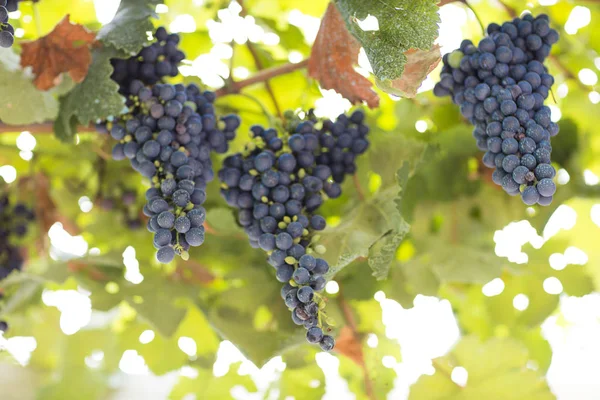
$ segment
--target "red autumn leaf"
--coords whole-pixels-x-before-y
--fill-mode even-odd
[[[60,83],[60,74],[67,71],[74,81],[79,83],[85,78],[92,60],[89,46],[95,42],[95,34],[90,32],[83,26],[71,23],[68,14],[54,29],[51,33],[35,41],[22,44],[21,66],[32,66],[35,77],[34,84],[41,90],[48,90]]]
[[[441,59],[440,46],[436,44],[428,50],[411,49],[404,53],[408,59],[402,76],[396,80],[384,82],[377,81],[378,86],[383,90],[394,95],[412,98],[416,96],[417,90],[427,76],[439,63]]]
[[[372,83],[353,69],[360,49],[360,44],[347,29],[342,16],[335,4],[331,2],[324,16],[315,42],[313,46],[308,68],[309,75],[318,80],[324,89],[333,89],[354,104],[365,101],[370,108],[379,106],[379,97],[372,89]]]

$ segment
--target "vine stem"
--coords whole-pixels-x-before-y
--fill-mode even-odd
[[[275,95],[271,84],[268,79],[264,82],[267,91],[274,105],[277,114],[279,118],[283,120],[283,115]],[[247,47],[251,54],[253,58],[257,68],[260,71],[264,69],[263,64],[255,47],[249,40],[247,43]]]
[[[360,183],[360,181],[358,175],[355,173],[353,176],[353,182],[357,192],[359,198],[361,202],[365,200],[365,194]]]
[[[31,124],[19,125],[11,125],[3,123],[0,123],[0,133],[16,133],[24,131],[28,131],[33,134],[47,134],[54,133],[54,126],[53,122],[49,121],[48,122]],[[96,132],[96,129],[92,126],[82,126],[78,126],[77,131],[82,133],[85,132]]]
[[[253,76],[244,80],[238,81],[230,86],[226,86],[216,91],[217,97],[229,94],[238,93],[244,88],[259,83],[264,82],[272,78],[299,70],[307,67],[309,59],[306,59],[297,63],[287,63],[280,66],[265,69],[260,71]]]
[[[344,297],[342,289],[340,288],[338,296],[338,300],[345,322],[350,329],[355,340],[360,344],[361,339],[357,324],[350,305]],[[368,369],[364,360],[364,357],[361,350],[361,359],[360,366],[363,371],[365,389],[368,400],[377,400],[374,390],[372,381],[369,375]]]
[[[236,81],[216,91],[216,95],[219,97],[231,94],[238,94],[244,88],[258,83],[265,82],[270,79],[278,76],[287,74],[307,67],[308,63],[308,58],[298,63],[287,63],[280,66],[270,68],[259,71],[257,74],[244,80]],[[32,134],[47,134],[54,133],[53,122],[50,121],[42,123],[19,125],[11,125],[0,123],[0,133],[16,133],[24,131],[28,131]],[[77,133],[92,132],[96,132],[95,126],[83,126],[81,125],[77,127]]]
[[[255,64],[257,69],[260,71],[264,69],[264,66],[256,49],[253,43],[249,39],[246,43],[246,46],[250,52]],[[277,114],[281,120],[283,120],[283,116],[272,87],[268,79],[264,82],[267,91],[274,105]],[[242,0],[238,0],[238,3],[242,9],[240,15],[246,17],[247,13]],[[229,72],[232,73],[232,71]]]

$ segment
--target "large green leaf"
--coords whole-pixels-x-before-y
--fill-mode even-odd
[[[412,48],[429,49],[438,35],[438,25],[439,21],[437,0],[393,0],[370,2],[358,0],[336,0],[337,5],[345,19],[349,30],[360,42],[365,49],[374,73],[379,80],[384,81],[397,79],[402,75],[407,59],[404,52]],[[360,27],[359,21],[363,21],[369,16],[375,16],[378,21],[379,29],[366,31]]]
[[[46,92],[39,91],[33,84],[33,76],[28,72],[20,69],[19,58],[11,49],[4,49],[0,48],[0,94],[0,120],[7,124],[17,125],[35,123],[39,123],[54,119],[58,111],[58,103],[54,96],[55,90]]]
[[[539,373],[526,367],[529,358],[526,348],[517,341],[510,339],[492,339],[483,343],[476,337],[464,337],[449,355],[435,360],[436,373],[431,376],[422,376],[416,384],[411,387],[409,400],[478,400],[482,399],[497,400],[509,399],[514,400],[527,400],[531,399],[550,400],[555,398],[542,377]],[[449,377],[454,367],[464,367],[468,373],[468,380],[464,388],[456,384]]]
[[[98,33],[98,39],[105,43],[125,52],[130,54],[134,54],[140,51],[143,46],[147,41],[147,32],[153,31],[153,27],[150,17],[157,17],[154,11],[157,4],[164,3],[159,0],[122,0],[116,15],[112,21],[103,27]]]
[[[231,389],[238,385],[250,392],[256,391],[256,387],[249,375],[241,375],[238,371],[241,363],[230,365],[228,372],[223,376],[215,377],[213,373],[212,369],[194,369],[197,374],[196,378],[181,377],[179,381],[169,396],[169,400],[182,400],[190,395],[194,395],[199,399],[213,400],[230,399],[234,398],[231,394]]]
[[[85,79],[60,100],[60,110],[55,125],[55,134],[61,141],[72,142],[76,133],[76,123],[86,125],[118,115],[123,111],[125,100],[118,92],[118,84],[110,78],[113,72],[113,68],[109,59],[116,57],[123,57],[114,48],[106,47],[105,48],[93,50],[93,60]]]
[[[242,353],[257,365],[261,366],[271,358],[289,348],[305,342],[305,332],[292,323],[290,312],[281,299],[279,291],[281,284],[276,281],[268,266],[264,265],[253,266],[246,263],[243,268],[227,276],[228,280],[236,283],[221,290],[205,293],[202,299],[198,300],[198,305],[202,310],[213,327],[223,338],[235,343]]]
[[[383,276],[387,267],[384,263],[390,261],[389,253],[394,244],[400,241],[409,230],[409,226],[401,216],[396,207],[395,202],[399,190],[397,186],[392,186],[378,194],[372,199],[360,202],[353,208],[347,212],[342,223],[323,232],[322,237],[322,242],[327,248],[326,258],[332,266],[330,274],[331,277],[353,261],[361,257],[368,257],[370,247],[390,232],[395,238],[391,243],[386,240],[384,244],[373,249],[371,255],[379,257],[372,265],[378,276]],[[382,251],[387,254],[380,255]]]
[[[325,394],[325,378],[322,370],[315,361],[315,355],[318,351],[314,348],[307,349],[305,345],[287,352],[283,356],[283,360],[286,364],[286,368],[283,372],[280,379],[274,382],[272,389],[278,389],[282,399],[291,396],[299,400],[310,400],[320,398]]]

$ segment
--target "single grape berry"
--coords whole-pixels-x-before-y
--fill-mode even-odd
[[[335,345],[335,341],[332,337],[328,335],[324,335],[319,343],[322,350],[327,352],[331,351],[334,347]]]

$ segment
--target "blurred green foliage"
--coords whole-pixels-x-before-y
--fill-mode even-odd
[[[340,292],[329,295],[327,314],[344,341],[338,342],[339,372],[358,399],[383,399],[394,388],[395,371],[381,364],[383,355],[402,359],[398,341],[387,338],[379,303],[372,297],[379,291],[409,309],[418,294],[447,298],[451,303],[463,337],[449,354],[434,361],[435,375],[422,377],[411,389],[410,400],[455,399],[554,399],[543,378],[553,354],[540,332],[540,324],[557,310],[558,296],[544,292],[543,283],[547,277],[558,277],[566,294],[580,297],[600,288],[600,227],[590,220],[590,209],[600,201],[600,187],[584,183],[584,169],[600,175],[600,113],[587,96],[592,89],[576,79],[582,67],[597,71],[600,31],[591,24],[568,36],[562,29],[571,10],[580,2],[561,0],[551,7],[531,6],[532,13],[546,12],[562,36],[547,66],[557,79],[549,102],[561,108],[560,133],[553,144],[556,167],[567,170],[571,180],[562,183],[551,207],[526,209],[518,198],[508,197],[491,182],[491,174],[483,167],[468,124],[460,118],[457,108],[426,90],[414,99],[395,99],[381,92],[381,107],[370,112],[372,147],[360,161],[356,179],[344,183],[344,195],[322,207],[330,227],[322,234],[329,262],[335,267],[329,277],[339,283]],[[37,4],[22,2],[20,19],[14,25],[25,30],[24,41],[47,33],[69,12],[72,20],[97,31],[105,47],[94,49],[94,62],[84,83],[74,86],[67,80],[51,92],[39,93],[30,82],[30,75],[17,68],[19,48],[0,51],[0,119],[7,124],[32,124],[54,119],[56,136],[36,135],[37,144],[30,162],[21,158],[15,142],[20,132],[0,134],[0,165],[14,165],[20,178],[43,175],[49,179],[49,193],[62,217],[100,254],[62,263],[50,259],[47,226],[40,226],[39,234],[25,243],[31,257],[25,271],[0,283],[6,295],[0,315],[12,325],[8,336],[34,336],[38,344],[27,366],[13,382],[0,382],[1,399],[105,399],[112,392],[111,380],[125,351],[134,350],[143,357],[150,371],[160,376],[189,366],[193,372],[180,377],[169,398],[227,399],[237,385],[256,393],[257,385],[234,364],[224,376],[215,377],[212,370],[221,340],[229,340],[259,368],[276,355],[288,365],[265,393],[280,398],[317,399],[325,392],[325,377],[315,361],[315,349],[305,343],[304,332],[293,324],[279,294],[280,286],[260,250],[252,249],[219,194],[218,181],[208,186],[208,222],[213,230],[202,247],[191,252],[191,262],[161,267],[155,262],[151,237],[145,229],[129,230],[118,213],[95,207],[85,214],[77,204],[82,195],[94,199],[107,187],[135,188],[141,201],[146,186],[127,164],[106,160],[107,139],[93,133],[77,133],[76,127],[119,112],[124,104],[110,78],[110,57],[125,57],[140,49],[151,26],[177,24],[177,16],[189,13],[196,25],[196,32],[182,34],[182,46],[190,61],[214,48],[207,22],[220,20],[217,14],[229,1],[168,0],[168,12],[151,19],[156,0],[123,0],[115,21],[102,27],[97,20],[92,1],[55,2],[43,0]],[[318,19],[327,7],[327,0],[247,0],[244,5],[258,26],[279,36],[279,44],[253,44],[265,69],[287,63],[291,54],[310,55],[310,40],[302,29],[288,21],[291,11]],[[579,215],[574,229],[560,231],[540,248],[524,247],[530,262],[518,265],[494,254],[494,233],[513,221],[528,220],[540,235],[552,214],[562,205],[570,207]],[[239,112],[243,122],[233,149],[242,149],[251,124],[268,124],[277,112],[264,84],[257,84],[217,100],[219,112]],[[43,290],[79,290],[90,292],[94,323],[69,336],[60,329],[60,311],[41,302]],[[317,84],[301,70],[271,79],[274,95],[281,109],[311,109],[322,96]],[[565,251],[570,245],[582,250],[589,256],[585,266],[570,265],[558,272],[549,266],[548,256]],[[221,61],[254,75],[259,69],[247,46],[233,43],[233,58]],[[510,19],[498,2],[483,1],[473,5],[484,24]],[[122,252],[130,246],[134,247],[143,281],[135,284],[126,278]],[[500,276],[507,288],[495,297],[484,296],[481,286]],[[449,378],[456,365],[469,370],[469,383],[463,390]],[[181,336],[195,339],[197,353],[191,357],[180,350],[178,341]],[[463,28],[463,36],[478,39],[482,34],[473,18]],[[35,191],[23,184],[14,194],[37,204]],[[512,306],[516,294],[527,294],[530,306],[521,312]],[[93,368],[86,361],[97,350],[104,352],[101,362]],[[592,22],[600,19],[600,7],[588,1]],[[155,332],[154,340],[142,345],[140,335],[149,329]],[[505,2],[521,13],[524,3],[516,0]],[[377,347],[366,345],[370,333],[379,337]],[[2,364],[16,363],[7,353],[0,353]],[[415,125],[420,120],[427,122],[427,131],[418,132]],[[558,86],[568,87],[568,96],[557,96]],[[198,77],[186,76],[173,81],[198,82]],[[359,7],[356,1],[340,1],[349,7]],[[533,359],[538,369],[524,367]],[[363,1],[360,13],[370,10]],[[6,108],[7,97],[15,107]]]

